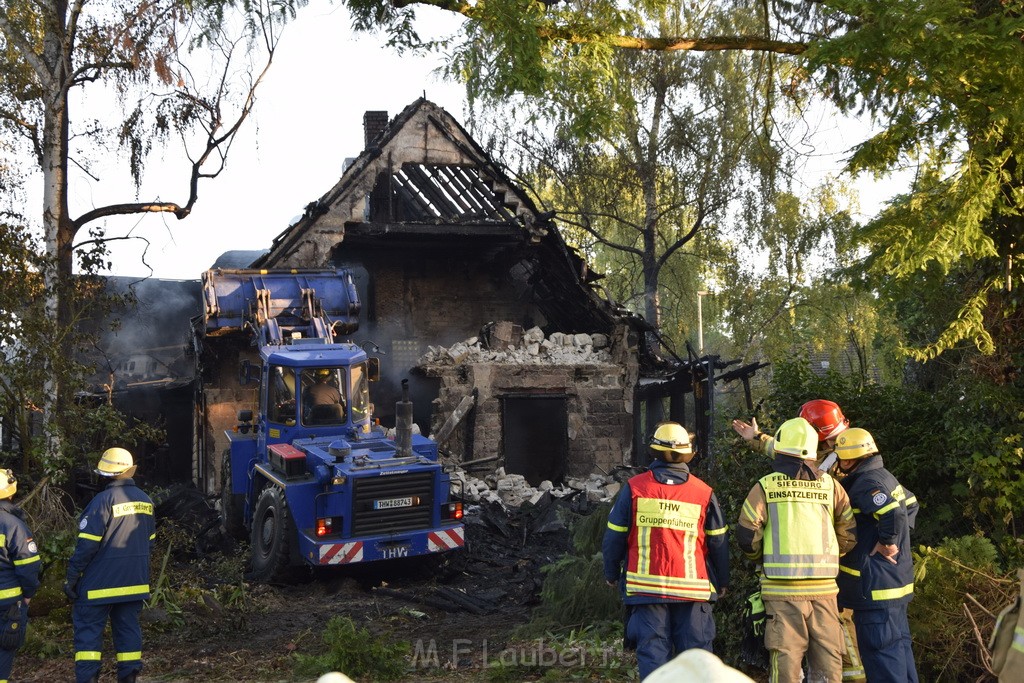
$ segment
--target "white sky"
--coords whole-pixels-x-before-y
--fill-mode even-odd
[[[363,149],[363,113],[368,110],[386,110],[391,118],[423,94],[462,121],[465,97],[462,85],[441,82],[432,72],[440,65],[439,59],[404,54],[401,58],[385,46],[383,36],[365,35],[353,37],[347,12],[322,0],[312,0],[284,30],[271,70],[258,91],[258,104],[232,147],[225,170],[217,179],[200,181],[199,197],[190,216],[180,221],[165,213],[108,220],[109,235],[128,233],[146,237],[150,243],[146,257],[152,272],[141,263],[143,244],[136,240],[113,243],[113,274],[195,280],[226,250],[267,248],[309,202],[321,197],[340,178],[345,158],[357,156]],[[173,173],[181,147],[172,140],[163,157],[150,158],[140,199],[185,202],[188,193],[184,172]],[[110,202],[132,201],[130,180],[114,184],[119,196],[93,182],[71,199],[88,207]],[[445,13],[427,8],[420,11],[417,27],[422,38],[458,25]]]

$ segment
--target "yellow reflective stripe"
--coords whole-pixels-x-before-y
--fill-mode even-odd
[[[860,514],[861,512],[862,511],[858,508],[851,508],[851,511],[855,514]]]
[[[716,529],[705,529],[705,534],[708,536],[713,536],[725,534],[728,530],[728,526],[724,526],[724,527]]]
[[[873,515],[876,519],[896,508],[900,505],[899,501],[893,501],[893,502],[880,509],[873,513]]]
[[[840,571],[859,577],[862,573],[858,570],[844,566],[843,564],[839,566]]]
[[[866,683],[866,676],[860,656],[858,646],[854,638],[855,634],[855,627],[851,620],[841,618],[841,622],[846,648],[846,655],[843,661],[843,665],[842,680],[855,680],[861,683]]]
[[[639,573],[646,574],[650,568],[650,541],[651,527],[639,527],[637,535],[637,569]]]
[[[6,535],[4,534],[0,534],[0,546],[6,546]]]
[[[748,500],[745,500],[742,509],[743,514],[750,522],[755,523],[759,520],[759,517],[756,513],[753,507]]]
[[[1022,652],[1024,652],[1024,627],[1017,626],[1015,627],[1014,636],[1011,647],[1015,650]]]
[[[5,599],[20,596],[22,595],[22,589],[19,585],[18,587],[11,588],[3,590],[0,590],[0,599]]]
[[[132,652],[117,653],[116,657],[118,662],[130,661],[134,661],[141,660],[142,656],[141,650],[140,651]]]
[[[78,537],[83,539],[90,540],[98,542],[102,541],[102,536],[93,535],[82,532],[78,534]]]
[[[149,538],[150,541],[154,540],[156,538],[156,534],[154,532]]]
[[[80,651],[75,653],[75,661],[101,661],[101,652],[97,651]]]
[[[783,597],[817,595],[833,595],[838,593],[838,588],[834,580],[811,580],[807,579],[793,580],[773,580],[764,576],[761,581],[762,596],[778,596]]]
[[[708,579],[689,579],[674,577],[656,575],[644,574],[636,572],[627,572],[626,577],[628,581],[632,580],[637,581],[655,581],[668,585],[694,587],[705,586],[709,584]]]
[[[618,532],[624,533],[628,531],[628,527],[616,525],[609,521],[607,524],[608,529]]]
[[[12,563],[16,566],[27,565],[41,560],[40,555],[35,555],[24,559],[16,560]]]
[[[906,506],[910,506],[917,503],[917,500],[916,495],[908,498],[904,501]]]
[[[88,591],[87,596],[89,600],[123,596],[138,595],[144,594],[149,592],[150,588],[148,584],[137,585],[95,590]]]
[[[842,514],[840,518],[843,520],[847,520],[853,518],[854,512],[852,508],[847,508]]]
[[[873,600],[877,601],[898,599],[913,593],[914,589],[914,584],[912,583],[898,588],[877,590],[873,590],[871,594]]]
[[[639,593],[654,593],[685,598],[701,600],[707,600],[712,595],[712,588],[710,582],[705,579],[690,580],[673,577],[650,575],[641,575],[627,571],[625,588],[627,596]]]

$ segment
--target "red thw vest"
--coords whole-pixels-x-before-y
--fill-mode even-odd
[[[630,479],[633,518],[629,533],[625,588],[627,596],[646,595],[679,600],[708,601],[714,590],[709,580],[705,558],[706,548],[704,527],[706,512],[713,490],[701,480],[691,474],[685,484],[669,485],[658,482],[650,471]]]

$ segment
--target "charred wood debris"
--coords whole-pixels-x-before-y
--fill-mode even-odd
[[[487,490],[474,504],[468,501],[465,513],[466,548],[397,569],[389,566],[386,572],[371,572],[387,576],[388,580],[375,579],[363,589],[373,594],[450,613],[489,615],[525,616],[538,603],[543,574],[540,569],[571,552],[573,545],[571,529],[573,519],[590,514],[613,499],[620,485],[637,471],[623,467],[606,477],[595,474],[584,480],[568,478],[566,485],[530,487],[520,475],[504,473],[501,468],[477,482]],[[173,561],[183,563],[224,553],[240,553],[237,543],[222,530],[214,497],[206,496],[191,485],[177,485],[154,493],[158,524],[171,524],[195,536],[194,548],[178,553]],[[227,578],[208,575],[211,585]],[[463,479],[465,473],[455,472],[452,478]],[[345,568],[328,571],[345,573]]]

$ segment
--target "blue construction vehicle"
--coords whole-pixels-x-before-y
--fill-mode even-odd
[[[360,306],[351,274],[347,270],[274,272],[218,269],[203,273],[204,334],[208,337],[242,333],[250,335],[259,352],[259,362],[241,361],[239,383],[258,382],[256,410],[239,410],[237,427],[227,433],[230,445],[223,464],[222,515],[227,530],[249,531],[253,579],[273,581],[297,566],[329,566],[445,553],[465,546],[461,502],[451,495],[450,477],[438,461],[436,443],[414,432],[407,383],[403,381],[403,399],[397,402],[394,440],[373,419],[368,385],[379,375],[379,364],[359,346],[339,339],[357,330]]]

